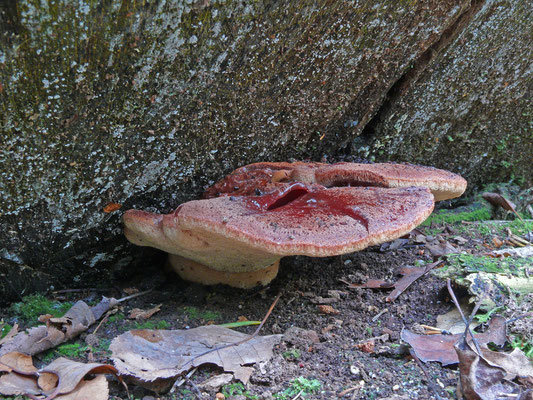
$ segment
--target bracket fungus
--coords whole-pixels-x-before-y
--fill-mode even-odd
[[[466,190],[466,181],[458,175],[434,168],[400,164],[362,164],[344,163],[330,164],[297,162],[293,163],[270,163],[264,162],[239,168],[207,190],[203,199],[184,203],[173,212],[165,215],[130,209],[124,214],[125,236],[134,244],[154,247],[168,252],[171,266],[184,279],[205,284],[225,284],[236,287],[248,288],[269,283],[277,274],[280,260],[283,256],[296,255],[323,257],[350,253],[397,238],[407,233],[421,223],[432,213],[434,201],[457,197]]]

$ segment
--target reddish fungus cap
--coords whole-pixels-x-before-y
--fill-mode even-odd
[[[207,190],[204,195],[205,199],[222,195],[230,195],[237,196],[267,193],[291,182],[301,182],[307,184],[316,184],[328,187],[349,186],[396,187],[421,186],[429,188],[435,197],[435,201],[453,198],[461,195],[466,188],[466,180],[460,176],[451,172],[435,168],[408,164],[381,163],[371,164],[349,163],[341,163],[331,164],[298,162],[292,163],[281,162],[277,163],[263,162],[249,165],[239,168]]]
[[[127,238],[135,244],[152,246],[193,260],[217,270],[237,272],[261,269],[287,255],[329,256],[353,252],[369,246],[394,239],[407,233],[426,219],[432,211],[434,205],[432,193],[425,187],[412,187],[387,189],[379,187],[345,187],[327,188],[299,183],[285,184],[268,194],[257,196],[225,196],[203,200],[192,201],[181,205],[174,213],[162,216],[134,210],[127,211],[124,217]]]

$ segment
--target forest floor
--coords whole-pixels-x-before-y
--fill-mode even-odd
[[[446,278],[450,277],[455,292],[460,299],[475,299],[478,292],[469,285],[468,274],[483,272],[512,276],[533,271],[533,257],[508,262],[486,255],[493,250],[513,247],[508,233],[523,237],[533,231],[533,222],[526,220],[491,221],[488,205],[478,205],[467,208],[437,211],[420,227],[403,240],[342,256],[325,258],[287,257],[282,260],[278,277],[266,288],[248,291],[219,286],[207,287],[185,282],[161,268],[159,274],[132,278],[131,282],[111,283],[108,290],[85,290],[68,293],[61,292],[27,298],[25,302],[0,310],[0,318],[4,335],[15,322],[21,330],[34,322],[41,306],[65,310],[78,299],[94,305],[104,296],[117,298],[150,289],[149,293],[121,303],[114,313],[106,317],[94,336],[98,321],[76,339],[34,356],[34,365],[40,367],[61,356],[84,362],[112,363],[109,345],[116,336],[133,329],[187,329],[206,325],[230,323],[240,320],[262,320],[277,295],[282,295],[258,335],[283,334],[270,359],[254,365],[254,370],[246,386],[234,380],[219,387],[206,387],[202,382],[224,371],[213,365],[200,366],[181,386],[175,386],[172,393],[158,394],[130,381],[129,392],[133,399],[283,399],[424,399],[457,398],[458,365],[443,366],[437,362],[422,363],[410,354],[409,347],[401,338],[402,330],[421,332],[421,325],[438,326],[437,318],[455,309],[446,286]],[[351,287],[348,283],[365,283],[369,278],[397,282],[399,268],[407,266],[424,267],[438,260],[443,260],[439,267],[419,278],[394,301],[385,301],[390,290]],[[478,313],[478,321],[486,322],[490,315],[502,314],[507,319],[516,315],[528,293],[517,291],[512,298],[488,293],[496,303],[484,305]],[[531,332],[519,324],[509,326],[509,341],[529,355],[533,355]],[[133,308],[148,310],[160,304],[160,311],[143,321],[127,318]],[[109,375],[111,399],[126,399],[128,395],[115,378]],[[251,334],[257,326],[246,326],[236,329]],[[487,329],[482,322],[477,329]]]

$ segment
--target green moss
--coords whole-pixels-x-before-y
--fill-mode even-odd
[[[511,337],[510,343],[512,348],[518,348],[524,352],[526,356],[532,360],[533,360],[533,344],[531,341],[527,341],[527,340],[518,335],[516,335]]]
[[[290,349],[290,350],[283,352],[282,355],[285,359],[290,360],[295,360],[299,358],[300,358],[301,354],[300,350],[296,349]]]
[[[74,358],[82,358],[86,355],[84,354],[89,351],[90,347],[86,345],[79,343],[66,343],[60,345],[54,349],[47,351],[42,359],[43,363],[49,363],[56,358],[63,357],[71,359]]]
[[[491,212],[489,208],[484,207],[469,211],[456,212],[449,210],[439,210],[430,215],[428,219],[422,223],[422,226],[438,225],[445,224],[450,224],[459,223],[465,221],[483,221],[491,219]]]
[[[227,399],[231,399],[237,396],[243,396],[247,399],[253,400],[258,399],[258,396],[250,394],[245,388],[243,384],[239,382],[230,384],[224,386],[221,391]]]
[[[62,303],[49,300],[42,295],[38,294],[24,297],[22,301],[14,304],[11,307],[11,311],[29,324],[37,324],[39,315],[51,314],[55,317],[61,317],[72,307],[72,303],[68,302]]]
[[[190,319],[202,319],[208,321],[214,321],[221,318],[221,316],[219,312],[208,310],[201,311],[197,307],[191,306],[183,306],[183,310],[186,316]]]
[[[114,323],[122,321],[125,319],[125,315],[122,313],[118,312],[118,313],[111,315],[108,319],[108,320],[110,323]]]
[[[0,339],[1,339],[7,335],[10,331],[12,328],[12,326],[6,323],[1,322],[0,325]]]
[[[277,400],[287,400],[291,399],[299,394],[303,399],[309,394],[318,392],[321,388],[321,382],[316,379],[308,379],[304,377],[298,377],[292,381],[290,387],[281,392],[275,394],[274,397]]]
[[[170,325],[167,321],[163,320],[159,320],[161,321],[155,321],[135,322],[133,326],[134,328],[135,329],[170,329]]]

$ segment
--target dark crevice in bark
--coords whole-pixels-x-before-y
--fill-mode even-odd
[[[407,70],[391,87],[387,93],[381,105],[374,115],[364,127],[358,137],[346,147],[347,152],[352,153],[355,147],[366,145],[374,135],[377,127],[384,117],[412,85],[414,85],[434,59],[460,35],[478,13],[486,2],[486,0],[472,0],[470,7],[466,8],[460,16],[444,31],[439,39],[425,51],[412,63],[412,67]]]

